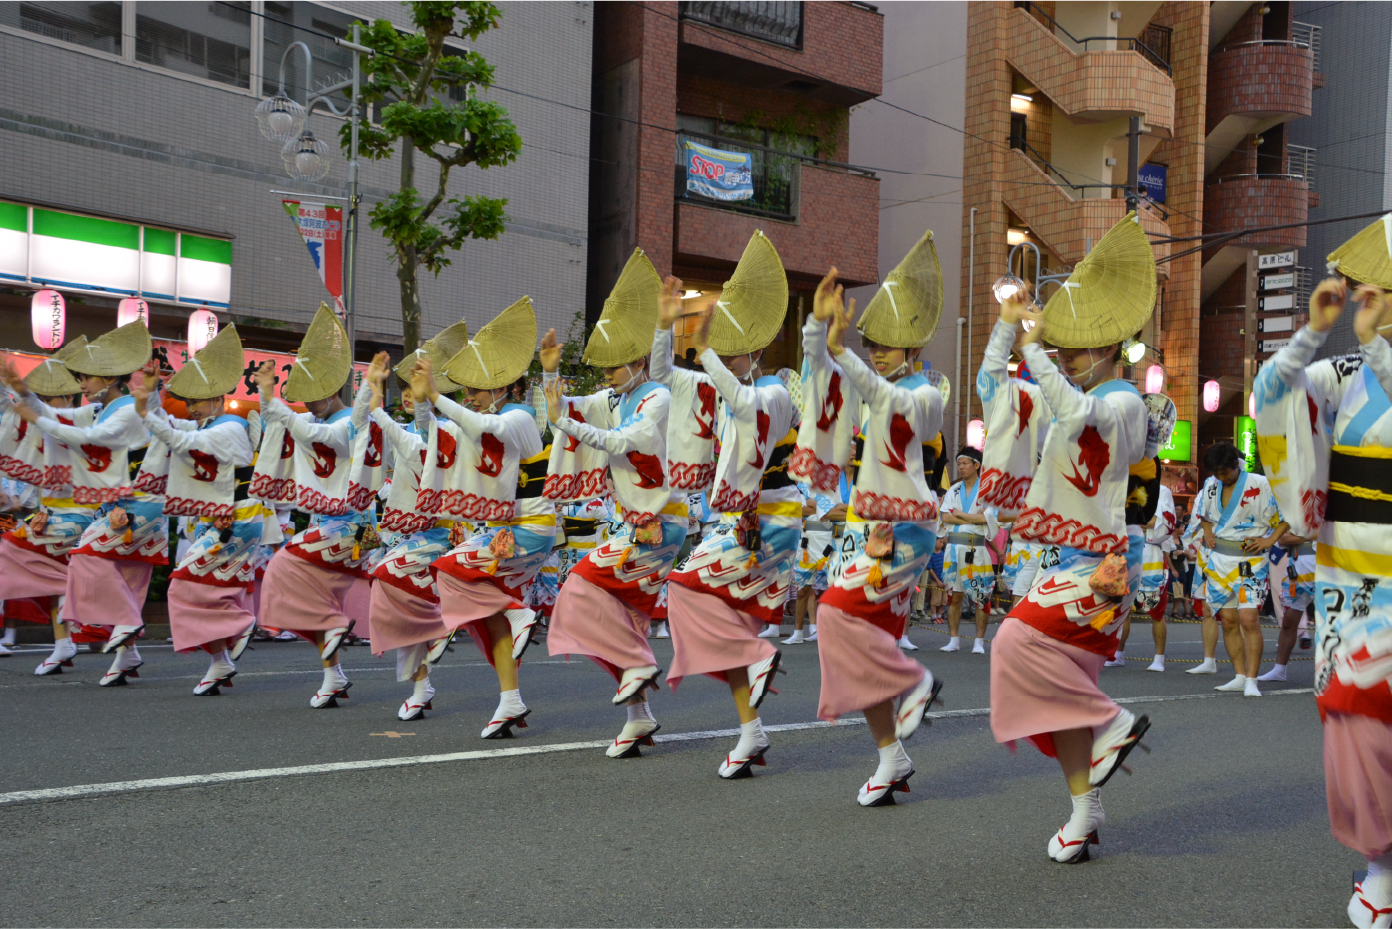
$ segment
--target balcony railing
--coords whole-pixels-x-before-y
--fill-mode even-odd
[[[1307,47],[1311,50],[1313,62],[1313,71],[1317,73],[1321,72],[1321,26],[1312,24],[1296,22],[1292,24],[1292,36],[1294,41]]]
[[[1075,37],[1055,21],[1053,17],[1038,5],[1028,0],[1015,0],[1014,6],[1028,11],[1043,18],[1055,34],[1061,34],[1074,44],[1080,46],[1086,51],[1094,51],[1092,43],[1111,43],[1110,47],[1102,44],[1097,50],[1115,51],[1126,50],[1135,51],[1169,76],[1173,76],[1169,60],[1169,50],[1171,31],[1168,27],[1148,26],[1137,39],[1114,36]],[[1163,45],[1164,55],[1159,48],[1152,46],[1152,42]]]
[[[675,197],[721,209],[791,221],[797,220],[800,171],[800,163],[805,160],[817,160],[791,153],[783,152],[724,137],[681,132],[676,135],[677,161],[675,168]],[[752,198],[740,201],[727,201],[708,198],[687,190],[686,149],[684,143],[689,140],[718,150],[747,153],[751,156]]]
[[[1316,149],[1308,147],[1288,144],[1287,148],[1289,168],[1288,169],[1291,175],[1303,177],[1310,189],[1314,190],[1314,162]]]
[[[681,2],[678,7],[681,18],[699,22],[794,49],[801,49],[803,42],[803,3],[780,0],[764,0],[764,2]]]

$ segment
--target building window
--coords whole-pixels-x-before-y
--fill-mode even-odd
[[[242,88],[250,88],[251,54],[250,3],[208,3],[182,2],[178,3],[141,3],[137,6],[136,27],[136,59],[141,62]]]
[[[1011,113],[1011,127],[1009,141],[1009,146],[1014,149],[1025,150],[1027,143],[1027,122],[1026,115],[1022,113]]]
[[[718,203],[727,208],[788,218],[795,217],[797,210],[797,193],[801,162],[806,158],[816,158],[817,137],[780,132],[721,121],[716,119],[678,114],[678,128],[676,157],[677,173],[677,195],[710,203]],[[687,192],[685,175],[686,157],[684,142],[688,138],[701,144],[727,151],[745,152],[751,155],[751,171],[754,195],[750,200],[733,202],[711,201]]]
[[[10,26],[51,39],[74,44],[119,56],[122,52],[122,38],[121,34],[122,6],[120,2],[83,3],[79,2],[50,2],[44,3],[23,2],[19,3],[0,3],[0,25]]]
[[[314,84],[321,86],[336,83],[351,76],[353,53],[323,36],[303,31],[307,29],[341,38],[349,36],[351,24],[361,18],[332,10],[307,2],[265,2],[265,13],[263,50],[263,94],[274,95],[278,87],[280,65],[285,49],[298,40],[308,46],[314,58]],[[285,60],[285,90],[289,96],[302,102],[304,93],[303,54],[297,51]],[[281,23],[287,23],[304,28],[298,29]]]

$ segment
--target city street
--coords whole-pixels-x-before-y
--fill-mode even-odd
[[[477,735],[496,702],[496,678],[471,643],[457,644],[431,677],[439,692],[429,719],[403,724],[394,715],[408,687],[394,681],[394,663],[358,647],[344,650],[353,696],[338,709],[314,711],[307,706],[320,672],[304,643],[261,643],[243,658],[235,687],[214,699],[190,695],[205,662],[154,642],[141,646],[146,663],[131,686],[100,691],[95,684],[109,659],[84,653],[60,678],[32,677],[43,648],[0,660],[0,697],[8,749],[0,755],[0,854],[10,870],[0,892],[4,923],[22,925],[1327,925],[1342,923],[1351,872],[1362,860],[1329,836],[1317,714],[1310,691],[1312,661],[1296,660],[1289,685],[1266,685],[1262,700],[1212,692],[1226,677],[1182,674],[1200,654],[1197,625],[1172,625],[1169,671],[1149,674],[1149,629],[1136,629],[1127,668],[1104,671],[1103,688],[1153,718],[1149,754],[1133,754],[1134,778],[1119,774],[1103,792],[1108,821],[1090,864],[1062,867],[1045,858],[1045,843],[1070,812],[1058,766],[1026,744],[1013,754],[990,738],[987,656],[939,653],[944,627],[912,629],[920,658],[945,680],[945,706],[907,745],[918,771],[896,808],[861,809],[854,792],[874,769],[875,753],[861,719],[814,726],[819,679],[816,644],[783,647],[787,671],[764,706],[773,746],[754,779],[724,783],[714,770],[734,739],[735,718],[725,687],[701,678],[653,698],[661,741],[640,760],[612,761],[602,753],[624,718],[609,702],[611,682],[588,661],[549,659],[541,642],[524,659],[523,694],[534,713],[516,740],[484,742]],[[661,663],[671,659],[670,640],[653,643]],[[191,786],[147,785],[144,780],[177,777]],[[395,766],[353,765],[395,758]]]

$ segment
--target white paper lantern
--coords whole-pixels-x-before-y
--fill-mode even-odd
[[[1145,381],[1146,389],[1146,394],[1157,394],[1162,392],[1164,386],[1165,376],[1164,369],[1159,364],[1149,366],[1147,370]]]
[[[1221,399],[1221,386],[1219,382],[1211,379],[1205,383],[1203,390],[1203,406],[1206,412],[1214,412],[1218,409]]]
[[[212,312],[205,309],[194,311],[189,317],[187,341],[189,351],[191,355],[202,349],[217,335],[219,326],[217,316]]]
[[[1249,394],[1248,407],[1248,415],[1253,418],[1255,418],[1255,393]]]
[[[968,446],[975,448],[979,450],[983,448],[985,431],[984,422],[980,419],[971,419],[967,425],[966,442]]]
[[[118,326],[124,326],[138,320],[149,327],[149,306],[145,300],[138,298],[123,298],[118,305]]]
[[[31,326],[33,342],[40,347],[50,351],[58,349],[64,343],[66,310],[64,297],[58,292],[47,288],[34,293],[31,304]]]

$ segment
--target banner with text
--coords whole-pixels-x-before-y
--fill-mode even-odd
[[[342,207],[287,199],[282,202],[286,212],[295,224],[322,282],[334,300],[336,312],[343,319],[346,314],[343,299],[344,228]]]
[[[751,168],[751,156],[747,153],[724,151],[707,147],[688,140],[685,140],[687,176],[687,191],[706,197],[726,201],[750,200],[754,196]]]

